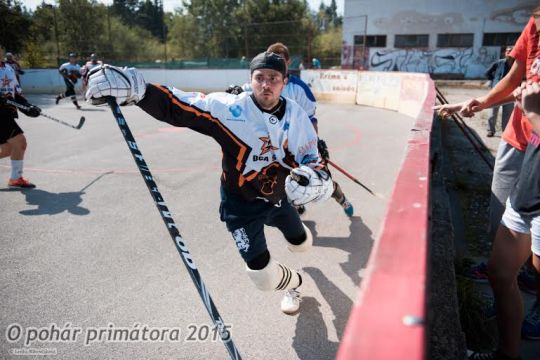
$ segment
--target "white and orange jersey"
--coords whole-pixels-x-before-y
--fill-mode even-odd
[[[17,80],[16,73],[14,69],[8,64],[4,62],[0,62],[0,79],[1,83],[0,90],[0,96],[5,97],[10,97],[14,98],[18,95],[22,95],[22,90]]]
[[[180,90],[160,85],[147,85],[145,96],[137,105],[157,119],[177,126],[188,127],[200,133],[213,137],[221,147],[223,154],[221,183],[227,191],[239,194],[248,200],[263,198],[275,204],[286,198],[284,183],[292,168],[305,165],[318,169],[325,169],[317,149],[317,135],[306,112],[295,102],[285,98],[280,99],[281,106],[273,113],[266,112],[259,107],[250,93],[245,92],[239,95],[220,93],[205,94],[193,92],[184,92]]]

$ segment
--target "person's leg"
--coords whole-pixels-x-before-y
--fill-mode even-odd
[[[220,219],[226,223],[227,228],[231,233],[241,256],[246,264],[246,270],[249,277],[258,289],[266,291],[291,289],[300,286],[302,280],[300,274],[284,265],[280,264],[272,259],[268,251],[264,231],[264,223],[269,212],[273,209],[273,205],[260,200],[250,202],[243,200],[240,196],[228,193],[221,188]]]
[[[0,159],[3,158],[7,157],[11,155],[11,151],[12,149],[11,145],[6,142],[7,143],[0,144]]]
[[[499,109],[501,107],[497,106],[491,108],[491,113],[488,119],[488,124],[487,135],[488,137],[492,137],[495,133],[496,127],[496,123],[498,115]]]
[[[533,340],[540,340],[540,275],[539,277],[540,269],[540,216],[537,216],[532,220],[531,233],[532,242],[531,246],[532,254],[531,260],[532,270],[535,276],[536,294],[536,301],[527,313],[521,329],[521,335],[524,339]]]
[[[489,211],[489,222],[488,229],[490,242],[494,238],[501,220],[505,208],[505,204],[516,181],[520,171],[524,156],[524,152],[518,150],[503,140],[501,140],[499,144],[494,167],[491,188],[491,193]]]
[[[514,104],[512,103],[510,104],[503,105],[502,114],[502,119],[501,123],[502,131],[504,132],[514,108]]]
[[[331,196],[341,205],[344,211],[348,217],[352,217],[354,213],[354,209],[352,204],[348,201],[343,192],[339,184],[335,181],[333,181],[334,189],[334,190]]]
[[[80,109],[81,108],[77,101],[74,85],[73,84],[69,84],[68,89],[66,92],[66,96],[70,96],[70,98],[72,102],[76,107],[78,109]]]
[[[530,224],[512,208],[508,201],[507,206],[494,242],[488,265],[488,277],[494,292],[499,336],[499,350],[508,356],[517,358],[519,356],[520,332],[524,314],[522,297],[517,282],[517,276],[520,268],[530,255],[531,243]]]
[[[268,214],[265,224],[277,228],[281,231],[288,243],[288,249],[292,252],[303,252],[308,250],[311,248],[313,240],[310,231],[303,224],[297,211],[291,204],[286,201],[282,201],[279,207],[274,206],[272,210]]]

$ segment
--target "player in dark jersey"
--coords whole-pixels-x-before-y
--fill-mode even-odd
[[[77,109],[81,109],[81,106],[78,104],[75,91],[75,85],[77,81],[81,76],[80,70],[80,66],[76,62],[76,53],[69,53],[69,61],[65,63],[60,66],[59,71],[63,78],[66,86],[66,91],[56,97],[56,104],[58,104],[60,100],[66,97],[70,97],[70,98]]]
[[[122,69],[105,66],[91,71],[86,95],[87,101],[97,104],[104,102],[103,97],[114,96],[121,105],[135,104],[155,118],[173,125],[186,127],[213,138],[222,148],[222,164],[220,217],[226,224],[246,265],[248,276],[260,290],[286,290],[281,303],[281,310],[288,315],[299,310],[300,296],[298,288],[302,283],[302,277],[298,272],[272,259],[268,250],[264,233],[264,225],[277,227],[283,234],[288,243],[287,247],[292,252],[305,251],[312,247],[313,238],[308,228],[303,225],[294,206],[329,199],[333,191],[332,180],[317,150],[317,136],[306,112],[295,102],[282,97],[281,92],[285,84],[286,68],[285,60],[277,54],[265,52],[256,56],[250,63],[252,92],[235,95],[223,92],[205,95],[152,84],[145,84],[141,74],[134,69]]]

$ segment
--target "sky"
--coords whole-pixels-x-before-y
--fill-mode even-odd
[[[183,0],[164,0],[164,6],[166,11],[173,11],[175,7],[179,7]],[[331,0],[308,0],[308,3],[311,9],[317,10],[322,2],[328,5],[331,3]],[[38,5],[42,3],[42,0],[22,0],[22,3],[27,7],[31,9],[35,9]],[[343,10],[344,0],[336,0],[338,14],[343,15]],[[112,0],[98,0],[98,2],[108,4],[112,3]],[[53,4],[56,2],[53,0],[45,0],[45,3]]]

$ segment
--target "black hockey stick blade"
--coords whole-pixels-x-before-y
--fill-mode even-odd
[[[85,118],[83,115],[80,119],[79,123],[76,127],[76,129],[81,129],[85,122]]]
[[[74,125],[41,112],[40,115],[41,116],[62,124],[69,127],[79,130],[83,125],[85,121],[84,115],[82,118],[81,116],[81,118],[78,125]],[[7,104],[11,105],[23,110],[30,110],[30,107],[23,105],[11,100],[6,100]]]
[[[198,291],[202,301],[216,328],[232,360],[238,360],[242,358],[232,340],[228,327],[222,319],[202,278],[184,239],[182,237],[165,202],[163,197],[160,193],[148,166],[145,161],[119,107],[114,97],[106,97],[107,101],[112,111],[117,123],[142,177],[145,182],[159,212],[182,260]]]

